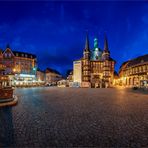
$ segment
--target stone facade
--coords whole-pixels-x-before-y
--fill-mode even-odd
[[[37,70],[36,77],[37,77],[37,81],[41,81],[44,82],[45,80],[45,72],[40,70]]]
[[[14,85],[24,85],[29,84],[31,85],[34,80],[35,82],[36,77],[36,73],[37,63],[36,55],[31,54],[23,52],[16,51],[12,51],[9,46],[8,44],[6,48],[4,51],[0,50],[0,64],[4,65],[5,67],[5,71],[4,69],[3,74],[8,75],[10,80],[13,86]]]
[[[45,71],[45,80],[46,84],[56,84],[58,81],[62,80],[62,75],[57,71],[53,69],[49,68],[48,67]]]
[[[74,70],[70,71],[67,77],[67,79],[69,82],[73,82],[73,71]]]
[[[8,90],[8,88],[4,89],[0,88],[0,99],[4,99],[13,98],[13,89],[9,88]]]
[[[32,54],[16,51],[12,51],[9,46],[8,44],[7,47],[2,53],[0,57],[1,59],[0,61],[6,66],[5,73],[6,74],[21,74],[19,73],[28,74],[35,74],[34,69],[36,66],[37,61],[36,60],[36,56]]]
[[[146,86],[147,88],[148,84],[148,54],[142,56],[140,56],[134,59],[124,62],[121,66],[119,72],[119,77],[118,81],[119,85],[121,85],[127,87],[132,87],[136,86],[139,87]]]
[[[111,87],[113,84],[114,74],[114,70],[115,60],[113,60],[110,56],[110,52],[108,46],[107,38],[105,35],[104,48],[102,51],[98,46],[98,41],[95,37],[94,42],[94,49],[92,50],[90,50],[89,43],[88,35],[87,34],[86,39],[85,48],[83,52],[83,58],[79,59],[81,60],[74,61],[74,83],[77,82],[78,82],[78,76],[79,78],[79,82],[82,88],[83,87]],[[78,70],[78,66],[76,69],[76,65],[78,62],[81,63],[81,67],[79,64],[79,72]]]

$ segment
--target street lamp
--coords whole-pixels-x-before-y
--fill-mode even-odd
[[[33,67],[33,71],[36,71],[36,67]]]
[[[16,69],[14,67],[13,72],[16,72]]]
[[[37,68],[35,67],[33,67],[33,74],[35,75],[35,79],[33,80],[36,80],[36,72]]]

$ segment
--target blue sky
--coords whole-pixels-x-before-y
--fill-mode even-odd
[[[61,1],[43,2],[39,1],[25,2],[22,1],[18,2],[10,2],[0,2],[0,48],[5,49],[7,43],[9,43],[11,48],[14,50],[29,52],[36,54],[38,58],[38,65],[41,69],[45,69],[47,67],[55,68],[64,74],[67,69],[71,69],[73,65],[73,61],[82,57],[85,43],[86,29],[89,33],[90,47],[93,48],[93,38],[97,36],[99,43],[99,47],[103,48],[104,42],[104,32],[106,32],[108,40],[109,48],[111,53],[111,57],[117,61],[116,66],[116,70],[118,71],[121,64],[125,61],[131,59],[140,55],[148,54],[148,2],[130,2],[126,1],[124,2],[118,1],[120,2],[106,1],[107,2],[95,1],[91,2],[89,1],[85,2],[83,1],[79,2]]]

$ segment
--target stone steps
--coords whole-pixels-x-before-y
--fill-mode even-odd
[[[10,98],[6,99],[0,99],[0,103],[9,102],[14,100],[14,98]]]

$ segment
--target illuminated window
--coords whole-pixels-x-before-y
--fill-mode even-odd
[[[132,74],[134,74],[134,68],[132,68]]]
[[[136,74],[138,72],[138,68],[136,66]]]
[[[139,72],[139,68],[137,66],[137,72]]]
[[[143,70],[145,73],[145,66],[143,66]]]
[[[134,69],[133,67],[133,73],[137,72],[136,71],[135,67]]]
[[[141,67],[141,72],[143,72],[143,67]]]

